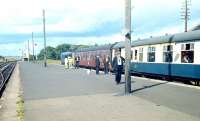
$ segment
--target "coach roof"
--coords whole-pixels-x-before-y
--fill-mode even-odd
[[[108,50],[109,49],[110,51],[110,47],[111,48],[113,44],[109,44],[105,45],[97,46],[93,46],[86,48],[81,48],[75,51],[78,52],[90,51],[101,50]]]
[[[62,52],[61,55],[68,55],[72,54],[72,52]]]
[[[168,35],[157,37],[155,37],[144,39],[132,41],[131,45],[132,47],[137,46],[150,45],[159,44],[166,43],[177,42],[192,41],[196,41],[196,40],[200,41],[200,30],[195,30],[197,31],[192,31],[188,32],[180,33],[172,35]],[[125,42],[124,41],[118,43],[112,48],[123,48],[125,44]]]

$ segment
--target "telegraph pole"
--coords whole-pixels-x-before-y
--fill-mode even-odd
[[[29,45],[29,39],[28,41],[28,63],[30,60],[30,55],[29,52],[30,54],[29,50],[30,52]]]
[[[46,36],[45,23],[45,10],[43,8],[43,24],[44,38],[44,66],[47,67],[47,59],[46,61],[47,57],[46,44]]]
[[[33,59],[33,63],[35,59],[34,58],[34,42],[33,35],[33,31],[32,34],[32,47]]]
[[[125,94],[130,94],[131,92],[131,83],[130,68],[131,51],[131,0],[125,0]]]
[[[184,20],[185,28],[185,32],[187,32],[187,27],[188,29],[187,25],[188,27],[188,21],[190,18],[190,10],[189,5],[190,7],[191,0],[190,1],[188,0],[184,0],[183,5],[181,9],[181,14],[182,18],[180,19]]]

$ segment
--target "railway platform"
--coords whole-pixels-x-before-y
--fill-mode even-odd
[[[64,67],[55,65],[49,65],[44,69],[43,65],[24,62],[19,64],[20,75],[25,105],[25,121],[80,121],[131,121],[179,121],[177,120],[186,121],[200,121],[200,89],[197,87],[176,84],[169,82],[155,80],[135,77],[132,77],[132,93],[126,97],[124,94],[124,82],[117,86],[114,81],[114,75],[111,74],[105,75],[101,73],[97,76],[93,70],[88,74],[86,69],[65,69]]]

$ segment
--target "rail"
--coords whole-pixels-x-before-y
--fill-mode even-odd
[[[11,75],[14,68],[16,64],[16,62],[8,62],[4,63],[0,63],[0,98],[5,88],[6,83],[7,83],[9,78]]]

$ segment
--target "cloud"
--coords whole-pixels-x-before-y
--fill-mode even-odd
[[[123,28],[124,24],[124,0],[19,0],[15,1],[11,0],[1,1],[0,8],[0,47],[5,48],[6,43],[10,45],[9,49],[6,54],[0,48],[0,54],[8,55],[11,54],[17,54],[16,49],[25,47],[22,43],[26,42],[27,40],[31,40],[31,33],[34,32],[34,38],[38,45],[38,50],[43,48],[43,32],[42,9],[46,9],[46,24],[47,40],[50,40],[48,44],[52,46],[55,46],[61,43],[84,44],[92,44],[97,43],[99,44],[110,43],[123,40],[123,38],[120,33]],[[182,32],[184,29],[183,22],[180,18],[180,9],[183,1],[177,0],[168,0],[164,1],[158,0],[132,0],[132,17],[133,39],[141,38],[145,38],[151,36],[158,36],[163,35],[166,33],[172,33]],[[200,22],[199,15],[199,8],[200,0],[192,0],[191,11],[191,19],[189,22],[189,28],[191,28]]]
[[[23,43],[14,43],[4,44],[0,44],[0,55],[4,55],[3,56],[7,55],[12,56],[21,55],[21,50],[19,49],[23,48],[25,51],[26,49],[24,41]]]
[[[21,0],[15,1],[7,0],[0,5],[0,15],[1,13],[0,21],[0,25],[4,25],[0,32],[3,33],[15,32],[20,33],[29,33],[33,31],[36,32],[42,32],[42,9],[45,8],[46,12],[46,16],[47,30],[51,32],[52,31],[62,31],[73,32],[88,31],[94,28],[98,25],[107,21],[114,21],[120,17],[119,14],[121,11],[120,7],[123,2],[120,0],[91,0],[56,0],[58,1],[53,0],[49,1],[50,0]]]

